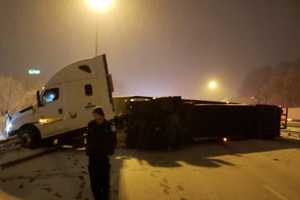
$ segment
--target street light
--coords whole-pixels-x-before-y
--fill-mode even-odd
[[[216,90],[218,88],[218,84],[217,81],[213,80],[211,80],[210,82],[209,80],[208,87],[210,90]]]
[[[86,0],[86,2],[89,8],[94,11],[98,13],[99,12],[105,12],[112,8],[113,4],[113,0]]]
[[[32,69],[34,68],[28,70],[28,72],[29,75],[40,75],[41,73],[42,72],[38,69]]]

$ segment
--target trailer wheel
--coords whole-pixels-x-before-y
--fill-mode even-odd
[[[22,138],[23,142],[23,147],[28,148],[29,148],[33,149],[38,147],[40,143],[41,139],[38,129],[35,127],[28,126],[28,127],[21,128],[20,133],[19,131],[19,136]]]

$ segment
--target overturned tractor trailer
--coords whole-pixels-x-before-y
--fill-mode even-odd
[[[51,144],[53,140],[57,139],[63,143],[67,140],[75,138],[75,143],[83,141],[83,135],[86,131],[87,124],[92,118],[91,111],[100,105],[104,110],[108,120],[113,120],[126,136],[126,146],[130,148],[163,148],[171,145],[176,146],[187,144],[196,139],[229,138],[258,138],[267,139],[279,136],[282,109],[278,106],[266,105],[247,105],[232,103],[192,100],[184,99],[180,97],[168,97],[156,98],[144,96],[126,97],[112,97],[113,87],[112,77],[108,70],[106,55],[96,57],[74,63],[59,71],[50,79],[42,90],[37,92],[36,103],[12,115],[6,115],[4,132],[8,136],[14,136],[21,139],[25,147],[37,147],[44,141]]]
[[[272,139],[280,136],[280,130],[282,127],[282,108],[278,106],[268,105],[248,105],[232,103],[181,99],[181,97],[168,97],[156,98],[135,96],[133,97],[124,97],[115,99],[116,112],[121,116],[126,119],[126,123],[125,127],[127,135],[126,142],[127,146],[131,148],[154,149],[158,149],[167,148],[171,146],[175,147],[193,142],[202,139]]]

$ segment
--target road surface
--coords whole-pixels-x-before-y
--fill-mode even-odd
[[[265,141],[255,140],[230,142],[226,145],[213,142],[205,142],[173,152],[146,152],[131,150],[119,150],[112,160],[113,166],[112,193],[113,199],[128,200],[249,200],[257,199],[262,200],[300,200],[300,140],[281,139],[273,141]],[[83,200],[92,199],[87,174],[86,157],[82,151],[66,150],[51,153],[0,171],[0,189],[4,195],[25,200],[53,200],[58,199]]]

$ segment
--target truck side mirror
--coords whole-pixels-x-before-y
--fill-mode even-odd
[[[40,91],[37,91],[37,96],[36,94],[37,99],[37,103],[38,107],[42,107],[42,105],[40,97]]]

